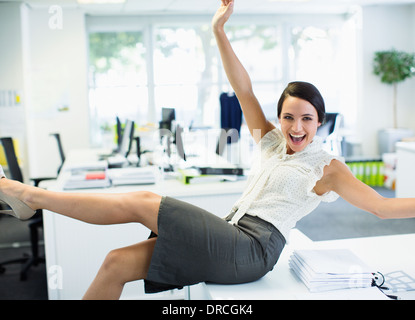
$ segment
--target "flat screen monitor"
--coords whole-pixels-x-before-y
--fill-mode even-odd
[[[159,123],[160,128],[163,129],[172,130],[172,123],[174,119],[175,121],[175,109],[173,108],[162,108],[162,118],[160,122]]]
[[[121,122],[118,116],[116,118],[116,125],[117,143],[117,147],[114,151],[118,153],[120,150],[121,144],[123,131]]]
[[[119,150],[119,154],[123,155],[123,156],[127,157],[131,149],[132,142],[134,135],[134,121],[128,120],[127,120],[124,128],[120,145]]]
[[[177,153],[179,156],[181,158],[186,161],[186,156],[184,150],[182,132],[183,134],[183,128],[179,125],[176,126],[175,138],[175,142]]]
[[[175,109],[173,108],[162,108],[162,121],[166,122],[170,122],[174,120],[175,120]]]

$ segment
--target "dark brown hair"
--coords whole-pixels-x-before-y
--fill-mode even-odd
[[[307,101],[313,105],[317,112],[318,116],[318,120],[320,123],[324,123],[325,115],[325,105],[324,100],[318,89],[312,84],[307,82],[296,81],[289,83],[283,92],[278,102],[278,118],[280,118],[283,103],[288,96],[296,97]]]

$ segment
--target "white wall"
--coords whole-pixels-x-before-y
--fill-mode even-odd
[[[49,12],[50,7],[31,8],[21,3],[0,3],[0,90],[17,90],[22,93],[22,103],[20,107],[0,108],[0,136],[10,136],[19,139],[19,143],[25,178],[44,176],[55,176],[60,162],[56,141],[49,134],[55,132],[60,132],[66,154],[72,149],[89,148],[89,123],[87,81],[87,57],[84,12],[74,8],[63,8],[60,16],[62,25],[56,19],[56,11]],[[64,106],[67,110],[61,111]]]
[[[22,103],[18,106],[4,106],[0,107],[0,137],[10,136],[18,140],[19,144],[19,155],[24,171],[25,178],[27,169],[24,165],[26,158],[26,137],[25,114],[24,110],[25,106],[26,98],[23,93],[24,89],[23,57],[21,15],[21,7],[19,3],[2,3],[0,6],[0,20],[1,24],[0,29],[0,90],[17,90],[22,96]]]
[[[381,83],[379,78],[373,74],[373,59],[375,51],[394,49],[415,52],[415,5],[403,5],[401,6],[371,6],[363,8],[362,16],[363,20],[362,31],[362,71],[361,104],[358,110],[358,135],[362,143],[363,155],[376,155],[378,151],[377,133],[379,129],[392,127],[392,112],[393,90],[391,86]],[[415,131],[415,77],[398,85],[398,126],[409,128]]]
[[[72,149],[89,147],[89,124],[87,78],[87,57],[84,14],[81,10],[73,8],[63,8],[62,12],[50,11],[46,8],[31,8],[28,14],[28,65],[25,74],[28,83],[27,88],[28,101],[27,110],[28,148],[30,160],[30,170],[32,176],[51,176],[56,175],[56,170],[60,162],[56,140],[48,135],[54,132],[60,132],[65,154]]]

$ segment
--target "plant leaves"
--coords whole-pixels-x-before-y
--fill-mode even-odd
[[[375,52],[374,62],[373,66],[373,70],[374,74],[380,76],[382,82],[384,83],[391,84],[404,81],[406,79],[411,77],[415,75],[415,54],[399,51],[393,49],[389,51],[381,51]]]

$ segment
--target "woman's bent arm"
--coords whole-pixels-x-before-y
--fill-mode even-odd
[[[330,165],[325,168],[325,173],[322,180],[316,185],[315,191],[320,194],[327,191],[331,190],[335,192],[345,200],[357,207],[361,209],[369,212],[383,219],[387,219],[410,218],[415,217],[415,198],[385,198],[378,193],[372,188],[355,178],[347,166],[339,161],[333,160]],[[327,189],[322,188],[318,192],[320,185],[324,185]]]

